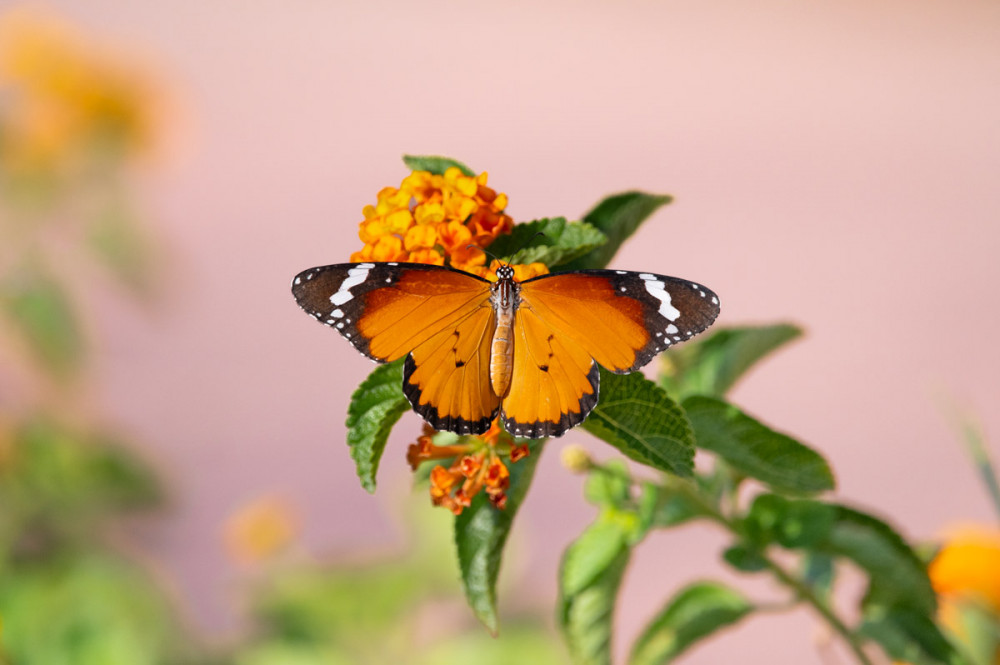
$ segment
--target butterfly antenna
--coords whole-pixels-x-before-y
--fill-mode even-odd
[[[468,244],[465,249],[477,249],[498,262],[502,265],[510,265],[503,263],[505,262],[491,252],[483,248],[473,244]]]

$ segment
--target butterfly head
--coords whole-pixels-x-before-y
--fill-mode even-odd
[[[513,279],[514,275],[514,271],[511,266],[506,264],[502,264],[496,269],[496,274],[498,281],[507,280]]]

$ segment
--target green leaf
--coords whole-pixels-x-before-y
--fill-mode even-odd
[[[786,435],[776,432],[729,404],[710,397],[696,396],[684,400],[684,407],[695,431],[697,447],[716,453],[736,469],[779,490],[794,492],[811,493],[832,489],[834,485],[833,475],[826,461],[815,451]]]
[[[594,505],[601,507],[621,507],[631,498],[630,491],[632,479],[626,464],[620,460],[609,460],[609,461],[593,468],[587,476],[584,486],[584,494],[587,501]]]
[[[476,174],[473,170],[461,162],[453,159],[441,156],[419,155],[404,155],[403,160],[404,164],[413,171],[427,171],[435,175],[443,175],[450,167],[456,167],[460,169],[463,174],[473,178]]]
[[[835,574],[834,558],[827,554],[809,550],[805,552],[802,561],[802,578],[804,583],[813,589],[816,594],[822,599],[828,599],[832,591]]]
[[[661,499],[654,515],[653,522],[656,526],[667,528],[685,523],[691,520],[705,515],[705,511],[685,493],[678,492],[667,494]]]
[[[583,221],[588,223],[603,233],[608,238],[607,242],[570,262],[564,266],[564,270],[575,270],[597,268],[606,268],[620,247],[652,213],[662,206],[672,201],[672,197],[665,195],[656,195],[635,191],[610,196],[604,199],[583,217]]]
[[[627,543],[627,533],[621,522],[613,519],[600,519],[585,530],[566,551],[562,563],[560,573],[561,593],[567,597],[574,597],[590,586],[611,566]]]
[[[617,375],[600,368],[600,400],[583,425],[584,429],[613,446],[632,460],[660,470],[682,476],[691,476],[693,472],[694,447],[691,426],[680,407],[660,388],[638,372],[626,375]]]
[[[698,394],[719,397],[724,396],[741,377],[755,364],[771,352],[802,334],[801,328],[788,324],[777,324],[767,326],[718,328],[707,336],[670,349],[662,355],[663,370],[661,374],[661,385],[677,399],[682,401],[689,396]]]
[[[88,240],[92,250],[101,262],[122,284],[138,294],[148,293],[152,287],[153,247],[132,214],[120,202],[92,222],[88,232]]]
[[[739,593],[721,584],[713,582],[699,582],[686,587],[674,596],[646,628],[635,643],[631,654],[630,665],[661,665],[672,661],[697,642],[711,635],[720,629],[738,622],[753,610],[753,605]]]
[[[582,222],[569,222],[563,217],[541,219],[526,223],[516,225],[510,234],[500,236],[487,248],[496,256],[502,258],[507,257],[508,263],[523,264],[535,262],[543,263],[551,268],[563,264],[604,244],[607,240],[605,235],[589,224]]]
[[[510,477],[506,506],[502,510],[494,507],[483,492],[476,496],[471,505],[455,518],[455,539],[463,587],[470,606],[480,621],[495,635],[499,624],[496,606],[496,585],[502,558],[503,549],[513,521],[531,483],[543,446],[543,441],[532,442],[529,456],[509,465]]]
[[[371,494],[375,491],[377,469],[387,440],[393,426],[408,409],[410,405],[402,391],[403,359],[378,367],[371,373],[352,395],[346,425],[348,429],[347,438],[362,486]]]
[[[192,654],[186,654],[185,640],[167,597],[154,585],[149,573],[119,557],[97,553],[80,553],[64,550],[59,557],[37,558],[6,565],[0,576],[0,611],[3,617],[3,656],[11,663],[69,663],[115,665],[152,665],[187,662]]]
[[[936,611],[936,599],[924,565],[907,543],[886,523],[870,515],[841,505],[831,504],[837,510],[835,522],[827,537],[815,546],[817,550],[849,558],[861,568],[870,578],[870,586],[864,604],[911,608],[928,616]]]
[[[808,548],[827,538],[836,520],[837,512],[835,507],[818,501],[804,500],[792,500],[773,494],[763,494],[756,497],[743,522],[744,531],[749,541],[759,546],[763,546],[775,542],[788,549]]]
[[[20,424],[15,430],[13,442],[4,465],[6,473],[0,474],[0,501],[6,515],[21,523],[34,525],[64,537],[92,539],[94,523],[118,512],[149,507],[161,500],[161,489],[152,469],[118,440],[106,435],[79,431],[42,415]]]
[[[69,297],[63,287],[49,274],[39,266],[16,272],[0,285],[0,304],[12,325],[46,370],[58,378],[65,379],[79,369],[84,357],[84,342],[78,319]]]
[[[893,659],[920,665],[927,663],[951,663],[956,654],[953,647],[934,622],[927,615],[909,608],[883,608],[879,607],[866,609],[863,622],[858,631],[860,635],[878,642]]]
[[[560,573],[560,594],[558,619],[574,665],[611,665],[612,623],[614,607],[618,591],[631,551],[626,542],[626,535],[615,521],[599,522],[586,529],[580,538],[569,545],[564,555]],[[611,542],[600,542],[602,536]]]
[[[768,567],[767,562],[758,550],[741,544],[737,544],[726,549],[723,553],[723,559],[733,567],[738,570],[745,572],[757,572],[763,570]]]

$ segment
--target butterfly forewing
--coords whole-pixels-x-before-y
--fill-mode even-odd
[[[701,285],[687,280],[649,273],[605,270],[588,270],[538,277],[521,284],[521,308],[531,308],[559,337],[574,341],[606,369],[618,373],[628,373],[645,365],[659,352],[706,329],[719,314],[719,301],[715,293]]]
[[[441,331],[452,326],[480,307],[489,307],[489,282],[471,274],[437,266],[407,263],[360,263],[324,266],[305,270],[293,279],[292,292],[299,305],[316,319],[339,330],[358,350],[373,360],[387,362],[399,359]]]

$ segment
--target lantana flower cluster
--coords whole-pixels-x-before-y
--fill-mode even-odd
[[[398,188],[385,187],[377,194],[377,204],[364,207],[364,219],[359,226],[359,236],[365,247],[351,255],[351,261],[391,261],[446,265],[490,279],[494,276],[496,265],[487,265],[487,256],[482,250],[487,247],[500,235],[510,233],[514,226],[512,218],[504,213],[508,197],[487,186],[488,175],[467,176],[457,167],[450,167],[441,176],[427,171],[415,171],[405,177]],[[544,264],[513,265],[517,279],[521,280],[549,272]]]
[[[134,58],[107,50],[77,32],[70,26],[42,12],[26,9],[15,9],[0,15],[0,96],[8,102],[0,114],[0,133],[5,137],[0,152],[0,168],[30,172],[51,169],[78,156],[96,150],[112,150],[119,154],[137,152],[150,146],[157,119],[155,115],[162,99],[146,74],[133,64]]]
[[[496,258],[488,265],[485,250],[498,236],[512,232],[514,221],[504,212],[508,196],[489,187],[487,172],[470,177],[457,167],[450,167],[441,175],[418,170],[405,177],[398,188],[387,187],[378,192],[377,203],[363,208],[364,219],[359,226],[359,235],[364,247],[351,255],[351,261],[408,262],[450,266],[493,281],[498,264]],[[514,462],[529,454],[528,445],[514,445],[512,437],[503,430],[497,420],[483,435],[458,437],[451,445],[435,445],[435,430],[425,425],[424,432],[408,449],[407,458],[414,471],[425,461],[441,461],[430,472],[430,493],[433,503],[459,515],[478,493],[485,491],[492,503],[499,508],[505,507],[510,474],[504,459]],[[544,263],[511,264],[518,282],[549,272]]]
[[[513,438],[504,431],[497,420],[485,434],[463,437],[464,442],[450,445],[436,445],[433,440],[436,433],[430,426],[425,425],[423,434],[408,448],[407,459],[412,469],[416,470],[421,463],[431,460],[452,460],[448,466],[441,464],[433,467],[430,474],[430,492],[433,505],[444,507],[457,515],[469,506],[473,497],[484,489],[492,504],[501,510],[505,507],[507,499],[506,492],[509,486],[509,471],[502,458],[507,458],[514,463],[530,454],[526,444],[515,444]]]

